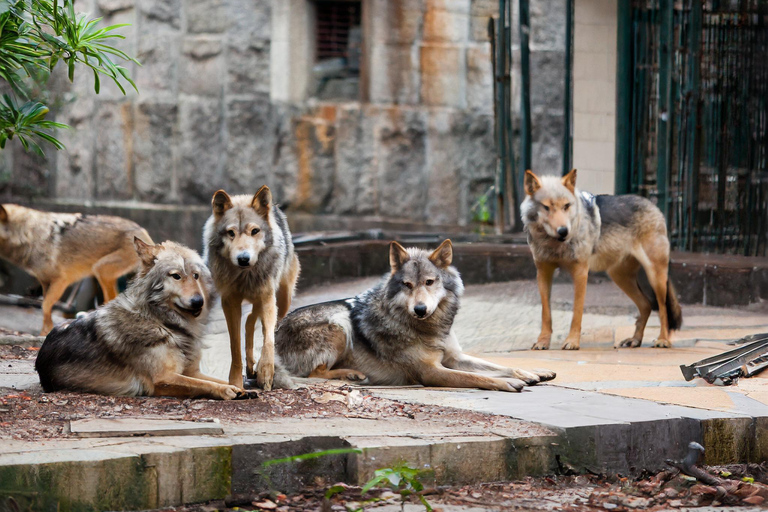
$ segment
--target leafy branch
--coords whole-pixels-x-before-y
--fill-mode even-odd
[[[102,75],[111,79],[124,95],[126,83],[138,91],[126,68],[115,61],[126,61],[140,64],[137,60],[110,44],[112,39],[125,39],[114,31],[127,25],[121,24],[98,28],[101,18],[90,19],[87,15],[75,13],[73,0],[0,0],[0,78],[9,84],[13,95],[5,94],[0,102],[0,148],[4,147],[7,140],[18,137],[24,148],[42,154],[38,141],[50,142],[57,150],[64,147],[50,132],[55,128],[67,128],[63,124],[44,120],[49,110],[39,99],[32,97],[26,83],[42,71],[50,74],[60,61],[67,65],[69,81],[73,81],[77,66],[87,66],[93,72],[95,93],[100,93]],[[21,105],[13,96],[24,99]]]

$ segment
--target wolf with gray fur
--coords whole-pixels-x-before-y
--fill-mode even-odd
[[[45,335],[53,328],[52,308],[65,291],[68,286],[88,276],[95,276],[102,290],[105,303],[118,296],[117,281],[119,277],[136,269],[140,263],[133,246],[133,240],[135,235],[149,243],[153,242],[147,232],[134,222],[119,217],[45,212],[12,204],[0,205],[0,256],[34,276],[43,287],[43,324],[41,334]]]
[[[530,170],[526,172],[524,185],[527,196],[521,207],[521,213],[537,272],[537,280],[542,303],[542,326],[540,335],[532,349],[549,349],[552,332],[550,298],[553,275],[557,268],[563,268],[572,275],[574,286],[573,316],[570,330],[562,349],[578,350],[580,346],[581,326],[587,280],[589,271],[605,271],[623,292],[636,304],[640,312],[633,337],[615,343],[615,347],[636,347],[641,345],[646,324],[652,310],[659,310],[661,328],[655,347],[671,347],[670,332],[682,325],[682,313],[673,287],[668,277],[670,248],[664,216],[658,208],[647,199],[632,195],[593,195],[576,188],[577,171],[574,169],[564,177],[534,175]],[[639,285],[638,277],[643,268],[654,292],[646,296]]]
[[[293,312],[280,322],[276,335],[276,346],[281,368],[298,377],[341,378],[377,385],[397,385],[420,384],[427,386],[468,388],[508,391],[520,391],[524,386],[555,378],[555,373],[548,371],[529,371],[507,368],[464,354],[452,329],[464,288],[458,272],[451,264],[453,252],[450,240],[446,240],[433,252],[412,248],[407,250],[394,241],[390,245],[390,271],[377,286],[353,298],[304,307]]]
[[[225,382],[202,374],[199,369],[204,325],[214,293],[211,275],[198,253],[171,241],[149,246],[136,237],[134,246],[143,267],[124,294],[100,308],[70,323],[56,327],[49,333],[40,350],[35,365],[44,391],[69,390],[119,396],[170,396],[186,398],[203,397],[218,399],[232,399],[241,394],[242,390]]]
[[[274,333],[277,322],[285,316],[290,306],[300,268],[286,218],[278,206],[273,203],[270,189],[265,185],[252,196],[244,195],[230,196],[223,190],[216,191],[212,200],[212,215],[205,224],[203,236],[204,258],[211,270],[214,282],[221,296],[221,301],[229,333],[232,358],[229,377],[229,383],[241,388],[243,383],[240,327],[243,301],[247,299],[253,306],[245,324],[246,374],[249,379],[255,376],[258,386],[266,390],[272,389],[275,376]],[[261,318],[264,341],[258,366],[255,362],[253,348],[255,324]],[[279,383],[274,387],[288,387],[287,383]]]

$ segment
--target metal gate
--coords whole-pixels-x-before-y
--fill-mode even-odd
[[[624,97],[628,119],[618,137],[627,147],[618,149],[619,172],[626,170],[622,191],[642,194],[655,199],[667,218],[673,249],[764,256],[768,253],[768,6],[768,0],[631,0],[628,16],[631,20],[623,52],[630,65],[620,68],[619,91]]]

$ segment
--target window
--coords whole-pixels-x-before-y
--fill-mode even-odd
[[[361,49],[362,51],[361,1],[345,0],[328,1],[324,0],[314,0],[315,20],[315,59],[308,95],[322,99],[358,99],[359,93]]]

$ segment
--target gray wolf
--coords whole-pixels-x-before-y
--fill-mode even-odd
[[[660,210],[647,199],[632,195],[593,195],[576,189],[577,170],[573,169],[566,177],[537,176],[529,170],[525,176],[524,186],[526,195],[521,207],[522,218],[537,271],[537,280],[542,303],[542,326],[540,335],[532,349],[549,349],[552,332],[550,301],[552,280],[555,269],[563,268],[571,274],[574,284],[574,299],[572,324],[562,349],[574,350],[579,349],[584,301],[589,271],[605,271],[619,288],[633,300],[640,311],[633,337],[616,343],[616,347],[637,347],[641,344],[646,324],[652,310],[659,310],[661,329],[655,347],[671,347],[669,336],[671,330],[679,329],[682,323],[682,313],[673,287],[668,277],[670,246],[664,217]],[[653,290],[653,295],[646,296],[638,284],[638,272],[643,268]]]
[[[141,269],[126,291],[104,306],[70,323],[58,326],[49,333],[40,349],[35,365],[44,391],[71,390],[109,395],[132,396],[140,395],[232,399],[241,394],[240,388],[199,373],[204,325],[214,293],[212,278],[200,256],[194,251],[172,242],[155,245],[146,244],[136,237],[135,250],[141,261]]]
[[[464,354],[452,329],[463,291],[463,284],[457,270],[451,266],[453,254],[451,240],[446,240],[432,252],[414,248],[406,249],[396,242],[390,244],[390,272],[373,288],[353,298],[309,306],[295,310],[280,322],[276,335],[276,346],[281,368],[298,377],[343,378],[378,385],[397,385],[420,384],[425,386],[475,388],[506,391],[520,391],[524,386],[555,378],[555,373],[548,371],[529,371],[507,368]]]
[[[53,327],[51,309],[69,285],[89,276],[95,276],[103,292],[105,303],[118,295],[117,278],[136,269],[140,263],[133,245],[133,237],[138,237],[148,243],[152,242],[147,232],[134,222],[119,217],[45,212],[10,204],[0,205],[0,256],[23,269],[38,279],[43,289],[43,324],[41,334],[46,335]]]
[[[221,296],[221,302],[228,328],[232,359],[229,377],[229,383],[241,388],[243,383],[240,329],[242,301],[246,300],[252,303],[252,310],[246,319],[245,332],[246,374],[249,379],[254,377],[254,368],[258,387],[271,390],[275,373],[274,334],[277,321],[285,316],[290,306],[300,268],[298,257],[295,255],[291,236],[285,216],[277,205],[273,204],[271,191],[264,185],[254,196],[240,195],[230,197],[224,190],[217,191],[212,198],[212,215],[205,224],[203,236],[204,258],[211,270],[214,282]],[[253,346],[255,323],[261,318],[264,341],[258,365],[255,369]]]

